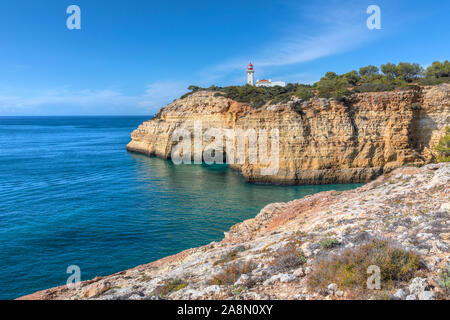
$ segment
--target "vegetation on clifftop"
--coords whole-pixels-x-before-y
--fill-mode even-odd
[[[433,85],[450,82],[450,62],[446,60],[443,62],[435,61],[426,70],[416,63],[411,63],[401,62],[397,64],[389,63],[384,64],[379,67],[371,65],[340,75],[334,72],[328,72],[317,82],[312,85],[294,83],[290,83],[283,87],[278,86],[274,87],[236,86],[218,87],[214,85],[208,88],[203,88],[192,85],[187,88],[190,92],[180,97],[183,98],[197,91],[217,91],[217,94],[234,100],[239,102],[251,104],[256,109],[270,101],[272,104],[290,101],[293,96],[304,100],[308,100],[312,97],[342,99],[356,92],[374,92],[398,90],[413,88],[418,85]]]
[[[372,241],[361,245],[356,248],[347,249],[339,253],[320,260],[308,280],[309,286],[314,289],[320,288],[324,289],[331,283],[335,283],[341,288],[345,288],[354,289],[363,292],[367,290],[368,271],[370,266],[377,266],[381,272],[380,276],[381,286],[384,289],[394,286],[396,282],[408,282],[415,274],[419,270],[420,262],[419,256],[413,252],[402,249],[393,245],[389,242],[384,240],[372,240]]]
[[[438,158],[438,162],[450,162],[450,127],[446,127],[446,133],[440,140],[437,146],[436,145],[436,150],[439,154]]]

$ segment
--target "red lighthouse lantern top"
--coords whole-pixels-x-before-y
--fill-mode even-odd
[[[248,66],[248,69],[246,69],[250,71],[253,70],[253,66],[251,62],[250,62]]]

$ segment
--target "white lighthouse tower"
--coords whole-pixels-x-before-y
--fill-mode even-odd
[[[254,78],[254,73],[253,66],[250,61],[247,70],[247,84],[253,86],[255,85]]]

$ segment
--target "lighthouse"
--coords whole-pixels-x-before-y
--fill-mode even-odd
[[[252,63],[250,62],[247,69],[247,84],[253,86],[255,85],[254,80],[254,72]]]

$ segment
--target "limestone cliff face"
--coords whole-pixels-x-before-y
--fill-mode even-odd
[[[330,99],[317,98],[306,101],[293,98],[288,103],[272,105],[268,104],[259,109],[254,109],[247,105],[219,96],[215,96],[213,92],[197,92],[183,99],[177,100],[160,110],[154,119],[145,122],[131,134],[132,140],[127,146],[127,150],[170,159],[173,147],[178,143],[171,140],[176,128],[183,128],[194,132],[194,121],[201,121],[203,133],[210,128],[254,130],[258,133],[263,129],[270,133],[274,129],[279,129],[279,171],[272,175],[261,175],[262,164],[256,163],[232,164],[233,168],[240,171],[248,182],[293,184],[353,183],[368,181],[383,173],[406,164],[422,165],[434,161],[435,157],[434,148],[450,121],[450,83],[413,90],[355,94],[343,102]]]

